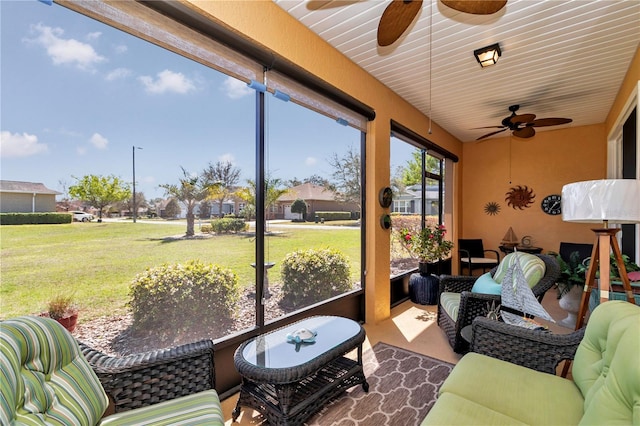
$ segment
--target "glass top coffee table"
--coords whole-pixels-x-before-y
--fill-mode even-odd
[[[362,344],[365,338],[364,329],[356,322],[346,318],[334,316],[314,316],[259,336],[244,342],[235,352],[234,363],[242,378],[242,382],[238,402],[233,412],[234,422],[240,414],[241,406],[250,407],[258,411],[272,424],[292,425],[301,424],[333,398],[345,390],[361,383],[366,392],[369,387],[362,368]],[[302,329],[310,330],[317,335],[305,341],[296,342],[295,333]],[[343,355],[357,348],[357,361]]]

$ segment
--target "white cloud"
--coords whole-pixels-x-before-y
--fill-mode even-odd
[[[39,143],[37,136],[25,133],[19,134],[17,133],[13,134],[8,131],[2,131],[0,134],[0,156],[4,158],[26,157],[43,153],[48,151],[47,144]]]
[[[89,141],[92,145],[98,149],[102,150],[107,148],[108,144],[109,143],[107,139],[98,133],[94,133],[89,140]]]
[[[45,48],[49,56],[55,65],[71,65],[83,70],[92,71],[95,65],[106,60],[106,58],[98,54],[91,45],[79,41],[74,39],[63,39],[64,30],[60,28],[51,28],[40,23],[31,27],[37,38],[26,40],[29,42],[38,44]]]
[[[128,47],[125,45],[118,45],[114,47],[116,54],[122,54],[127,52],[128,51]]]
[[[235,157],[230,153],[226,153],[218,157],[219,161],[222,163],[226,163],[235,164]]]
[[[305,160],[305,165],[310,166],[312,166],[316,164],[317,163],[317,159],[313,157],[307,157]]]
[[[173,92],[183,94],[195,90],[195,86],[191,80],[190,80],[181,73],[177,73],[169,70],[165,70],[158,73],[156,80],[149,76],[142,76],[138,79],[145,85],[145,89],[148,93],[161,94],[168,92]]]
[[[85,155],[87,152],[87,151],[86,147],[82,146],[78,146],[76,149],[77,154],[81,156]]]
[[[123,79],[131,75],[132,71],[126,68],[118,68],[111,71],[106,75],[105,79],[108,81],[113,81],[119,79]]]
[[[88,39],[86,40],[96,40],[103,34],[100,32],[94,32],[87,34],[86,38]]]
[[[243,82],[232,77],[227,77],[223,83],[223,90],[230,99],[238,99],[251,94],[255,93],[253,89],[249,88],[246,83]]]

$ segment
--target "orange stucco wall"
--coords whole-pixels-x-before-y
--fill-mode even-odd
[[[604,124],[539,132],[531,139],[511,138],[507,137],[464,144],[462,175],[463,195],[461,220],[463,238],[482,238],[486,248],[497,249],[506,232],[512,227],[517,237],[532,236],[534,246],[542,247],[544,251],[558,251],[560,241],[592,243],[594,238],[590,225],[563,222],[561,216],[550,216],[542,211],[540,203],[546,195],[560,194],[563,185],[571,182],[604,178],[606,174],[606,149]],[[505,199],[506,193],[514,186],[526,186],[535,193],[535,201],[527,208],[521,209],[509,207]],[[498,215],[489,215],[484,212],[484,207],[490,201],[497,202],[501,207]]]

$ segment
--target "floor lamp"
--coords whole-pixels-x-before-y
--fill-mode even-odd
[[[596,271],[600,270],[600,295],[605,291],[610,291],[610,255],[612,251],[619,270],[628,303],[635,303],[629,280],[616,236],[620,228],[609,228],[609,223],[640,223],[640,180],[628,179],[605,179],[572,183],[564,186],[562,190],[562,210],[563,220],[569,222],[600,223],[603,227],[592,229],[596,237],[587,274],[575,328],[577,330],[583,326],[592,289],[597,288]]]

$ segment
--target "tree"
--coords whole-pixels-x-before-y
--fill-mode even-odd
[[[300,199],[297,199],[292,203],[291,208],[291,212],[293,213],[297,213],[301,214],[301,217],[304,222],[307,211],[307,206],[304,200]]]
[[[310,183],[314,185],[321,186],[330,189],[334,189],[329,180],[319,175],[313,175],[304,179],[304,183]]]
[[[58,203],[57,201],[57,206],[63,208],[65,212],[70,210],[71,205],[68,193],[68,186],[69,186],[67,182],[63,180],[59,180],[58,183],[59,185],[62,189],[62,198]]]
[[[206,183],[212,187],[211,195],[210,198],[218,202],[219,207],[218,211],[221,217],[223,216],[223,202],[233,194],[239,181],[240,173],[240,169],[236,168],[229,162],[221,162],[219,161],[214,164],[209,163],[208,167],[203,172],[203,178]]]
[[[171,196],[184,203],[187,209],[186,217],[187,221],[186,237],[194,236],[194,221],[195,223],[194,209],[197,203],[209,197],[215,185],[210,183],[201,175],[191,175],[182,167],[183,177],[179,179],[179,184],[164,184],[159,186],[165,190],[166,195]]]
[[[69,195],[74,198],[78,199],[89,204],[98,209],[98,222],[102,222],[102,214],[103,210],[107,205],[121,201],[131,197],[131,192],[128,185],[118,177],[112,175],[108,176],[87,175],[81,178],[73,177],[77,180],[77,184],[69,187]]]
[[[148,204],[145,196],[143,192],[138,192],[137,190],[136,195],[136,205],[138,209],[144,208],[148,208]],[[125,210],[129,212],[133,216],[133,198],[132,196],[122,201],[119,206],[120,210]]]
[[[417,149],[412,152],[412,157],[407,163],[402,172],[402,181],[406,187],[422,183],[422,177],[424,173],[424,170],[431,171],[435,171],[438,166],[438,159],[428,154],[425,159],[426,164],[424,169],[422,167],[422,157],[421,150]]]
[[[271,178],[268,176],[265,177],[265,210],[266,214],[264,218],[268,219],[270,207],[275,204],[280,197],[288,192],[288,189],[282,188],[282,180],[278,178]],[[244,200],[248,204],[255,208],[256,204],[256,184],[254,180],[248,179],[248,187],[242,188],[236,192],[236,195]]]
[[[204,200],[200,202],[199,207],[199,218],[202,219],[209,219],[211,216],[211,204],[206,200]]]
[[[354,151],[353,148],[349,148],[341,158],[336,152],[332,156],[328,161],[334,170],[332,174],[333,182],[332,182],[335,187],[337,201],[348,203],[356,203],[361,210],[361,158],[359,153]]]
[[[165,217],[170,218],[176,218],[179,214],[181,210],[177,200],[175,198],[171,198],[165,207],[164,214]]]
[[[290,188],[298,186],[302,184],[304,182],[302,181],[296,177],[295,177],[291,179],[290,179],[285,182],[285,185]]]

